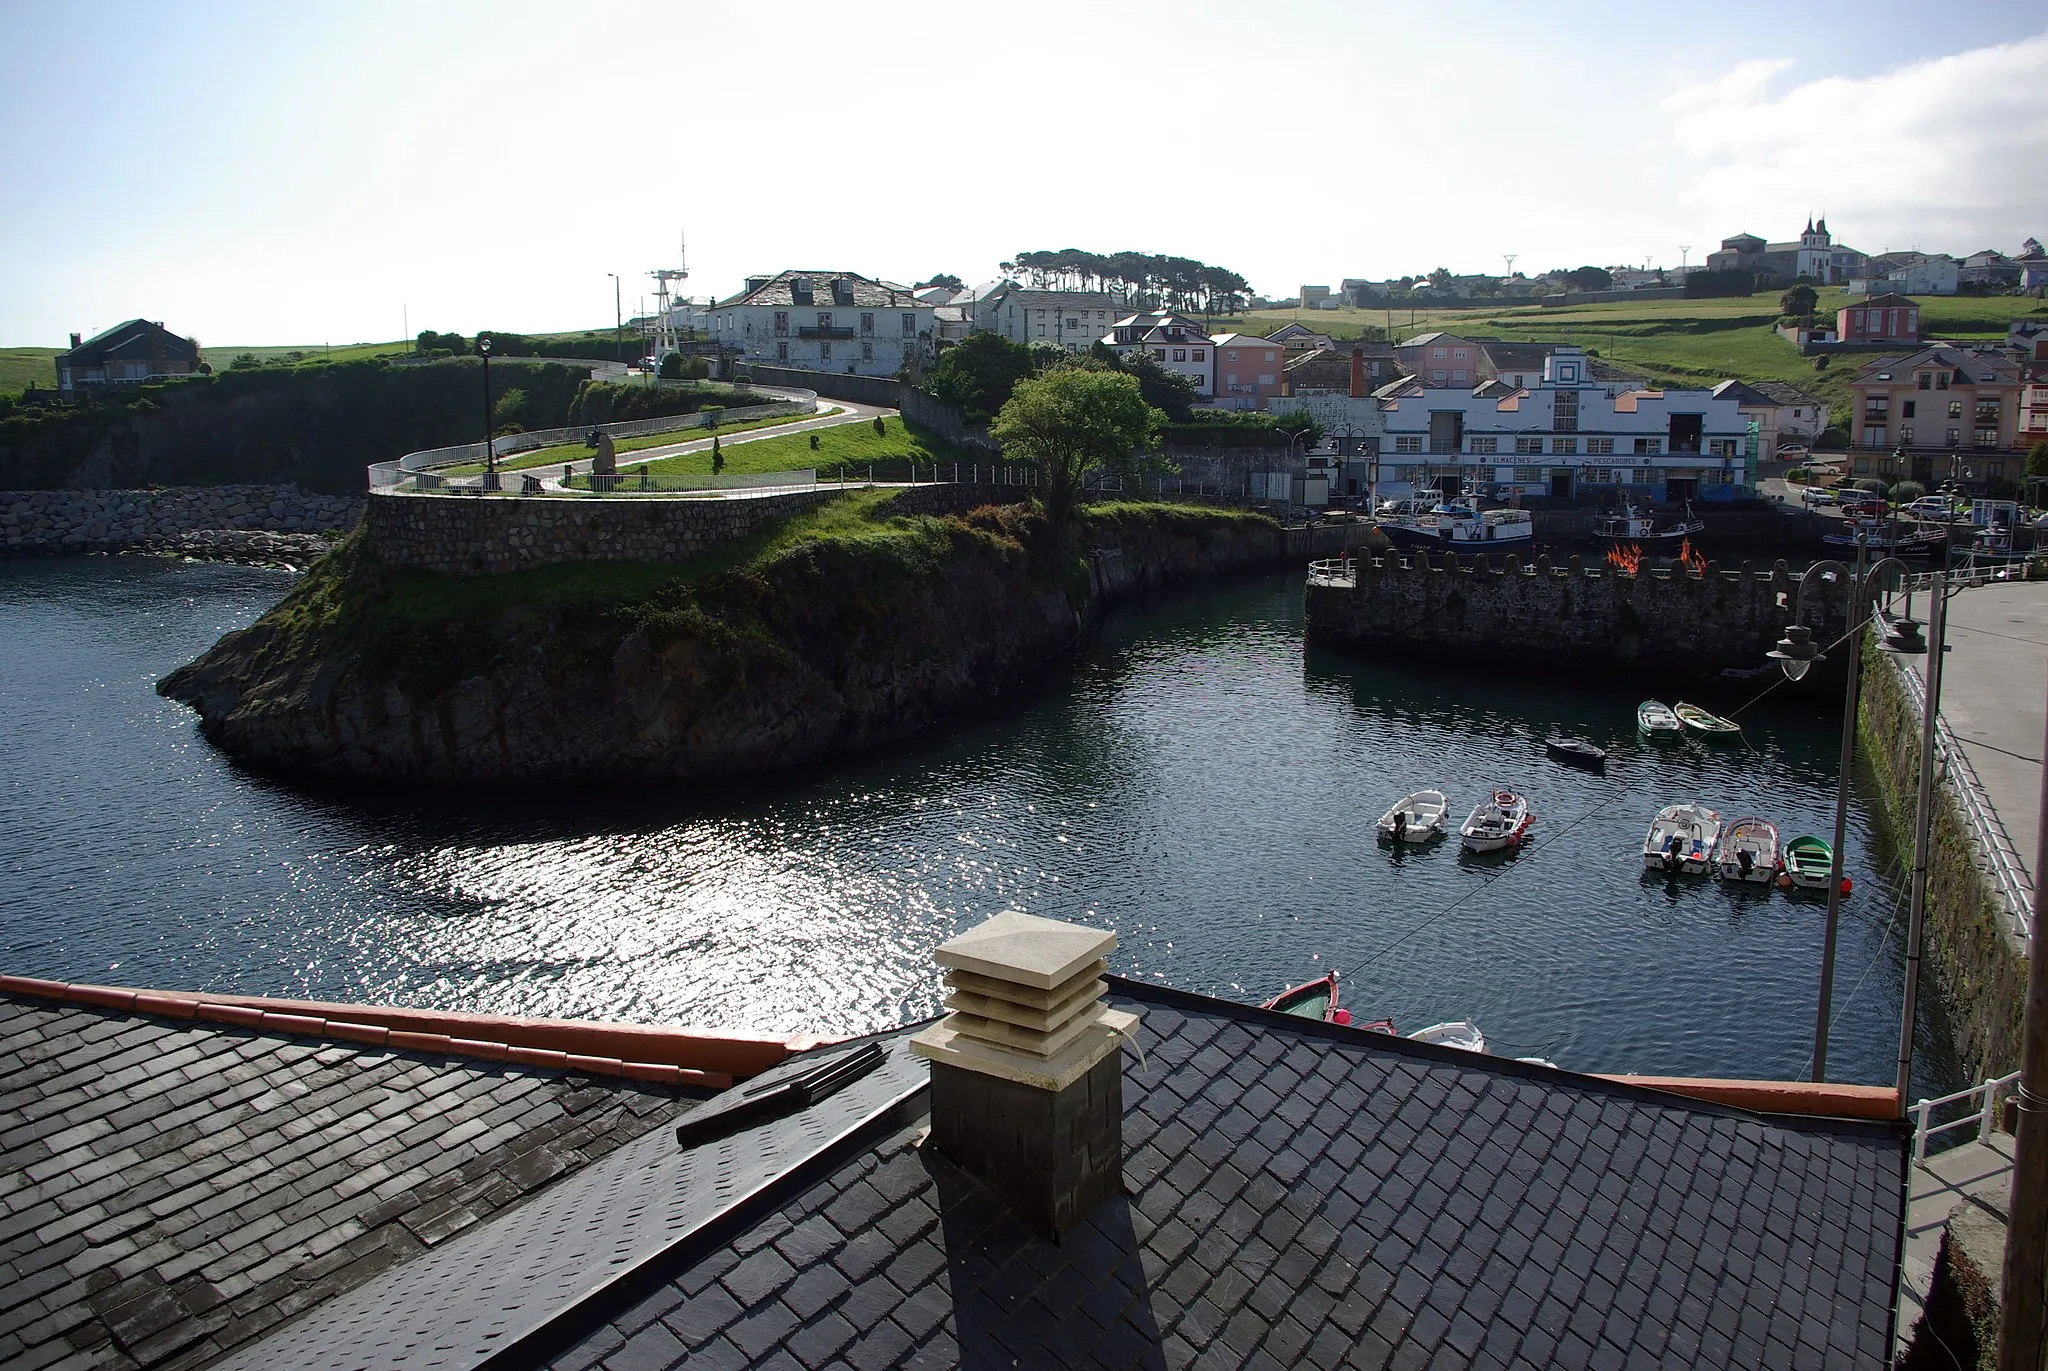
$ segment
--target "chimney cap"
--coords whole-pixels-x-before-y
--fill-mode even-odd
[[[1115,934],[1016,911],[1004,912],[938,946],[933,956],[940,965],[1043,990],[1056,988],[1116,947]]]

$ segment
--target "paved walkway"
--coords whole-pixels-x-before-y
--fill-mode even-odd
[[[2007,1216],[2014,1141],[2011,1134],[1995,1131],[1988,1141],[1969,1143],[1935,1155],[1910,1167],[1906,1244],[1903,1254],[1895,1351],[1902,1351],[1925,1302],[1946,1219],[1960,1203],[1975,1203],[2003,1225]]]
[[[2021,866],[2033,877],[2039,829],[2044,714],[2048,714],[2048,583],[2000,582],[1961,590],[1949,601],[1948,652],[1942,683],[1941,714],[1960,743],[2012,842]],[[1916,660],[1924,680],[1925,657]],[[1917,603],[1915,617],[1925,617]]]

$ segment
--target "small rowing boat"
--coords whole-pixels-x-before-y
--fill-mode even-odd
[[[1742,727],[1733,721],[1714,714],[1696,705],[1681,701],[1676,704],[1673,711],[1688,730],[1705,738],[1717,740],[1725,740],[1741,735]]]
[[[1553,759],[1565,764],[1596,771],[1604,771],[1607,759],[1607,753],[1587,740],[1569,737],[1550,737],[1545,740],[1546,753]]]
[[[1721,832],[1721,821],[1717,813],[1697,803],[1680,803],[1666,806],[1658,812],[1646,836],[1643,847],[1643,866],[1645,870],[1662,871],[1669,874],[1706,872]]]
[[[1477,1025],[1467,1021],[1456,1021],[1432,1025],[1406,1035],[1411,1040],[1439,1045],[1477,1053],[1487,1053],[1486,1040]]]
[[[1341,1012],[1338,1007],[1338,973],[1333,972],[1284,991],[1262,1004],[1263,1008],[1299,1017],[1336,1023],[1335,1015]],[[1346,1012],[1344,1022],[1350,1017]]]
[[[1442,836],[1446,828],[1449,803],[1444,793],[1438,790],[1420,790],[1401,797],[1378,820],[1377,831],[1381,840],[1394,843],[1421,844]]]
[[[1683,737],[1684,725],[1676,713],[1668,706],[1657,700],[1645,700],[1639,704],[1637,711],[1638,731],[1651,741],[1677,741]]]
[[[1831,844],[1812,836],[1801,836],[1786,843],[1784,851],[1785,874],[1792,886],[1810,889],[1826,889],[1830,878],[1833,856]]]
[[[1481,853],[1519,847],[1533,821],[1526,800],[1514,792],[1505,788],[1495,790],[1489,799],[1476,805],[1460,830],[1461,843],[1470,851]]]
[[[1716,874],[1724,881],[1770,884],[1784,866],[1779,851],[1779,834],[1774,824],[1760,818],[1744,817],[1729,824],[1716,848],[1714,862]]]

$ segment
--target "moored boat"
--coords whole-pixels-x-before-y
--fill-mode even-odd
[[[1705,872],[1721,834],[1721,820],[1717,813],[1697,803],[1677,803],[1661,808],[1649,829],[1643,845],[1643,865],[1645,870],[1659,870],[1668,874]]]
[[[1411,1040],[1480,1053],[1487,1052],[1486,1040],[1477,1025],[1467,1021],[1456,1021],[1431,1025],[1406,1035]]]
[[[1872,550],[1905,555],[1929,555],[1938,550],[1945,550],[1951,541],[1948,525],[1919,520],[1909,520],[1894,527],[1884,523],[1854,523],[1848,532],[1827,535],[1821,540],[1827,545],[1852,548],[1860,544]]]
[[[1349,1014],[1338,1007],[1339,992],[1338,975],[1335,971],[1284,991],[1263,1003],[1262,1008],[1300,1017],[1330,1022],[1348,1022]],[[1344,1020],[1338,1020],[1335,1016],[1344,1012]]]
[[[1652,741],[1677,741],[1683,737],[1684,725],[1676,713],[1668,706],[1657,700],[1645,700],[1639,704],[1637,711],[1638,731]]]
[[[1510,509],[1481,511],[1474,500],[1441,502],[1426,511],[1402,513],[1379,519],[1378,527],[1397,547],[1410,550],[1445,551],[1485,555],[1527,551],[1534,545],[1533,520],[1529,511]]]
[[[1595,524],[1595,537],[1618,544],[1631,543],[1676,544],[1704,531],[1705,521],[1697,517],[1687,501],[1683,514],[1667,521],[1660,527],[1653,512],[1624,503],[1616,514],[1597,520]]]
[[[1490,797],[1476,806],[1460,829],[1461,842],[1470,851],[1483,853],[1518,847],[1524,839],[1532,821],[1527,801],[1514,792],[1505,788],[1493,791]]]
[[[1745,817],[1729,823],[1715,850],[1714,863],[1716,873],[1722,880],[1770,884],[1783,868],[1778,831],[1769,821],[1755,817]]]
[[[1546,753],[1553,759],[1566,764],[1596,771],[1604,771],[1607,759],[1606,751],[1586,740],[1569,737],[1550,737],[1545,740]]]
[[[1377,832],[1382,840],[1397,843],[1421,844],[1442,836],[1446,828],[1449,803],[1443,791],[1426,789],[1413,792],[1400,798],[1378,819]]]
[[[1742,731],[1741,725],[1731,720],[1714,714],[1696,705],[1681,701],[1674,706],[1674,713],[1689,731],[1704,738],[1719,740],[1727,740],[1739,736]]]
[[[1785,845],[1783,857],[1786,877],[1792,886],[1810,889],[1826,889],[1831,874],[1833,855],[1831,844],[1809,835],[1796,838]]]

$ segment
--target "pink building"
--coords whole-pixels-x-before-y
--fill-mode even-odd
[[[1263,337],[1238,333],[1227,333],[1213,338],[1215,403],[1220,409],[1259,410],[1265,408],[1267,399],[1282,394],[1286,357],[1284,345]]]
[[[1841,308],[1837,314],[1837,338],[1843,344],[1897,343],[1917,345],[1921,340],[1920,313],[1916,302],[1902,295],[1887,294]]]

